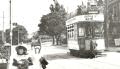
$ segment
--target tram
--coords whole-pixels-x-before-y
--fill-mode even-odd
[[[67,35],[67,39],[68,47],[70,51],[70,54],[75,56],[79,56],[88,57],[86,56],[90,55],[91,52],[95,51],[97,54],[97,52],[101,52],[105,50],[105,46],[104,33],[104,15],[102,14],[90,14],[86,15],[82,15],[76,16],[66,21]]]

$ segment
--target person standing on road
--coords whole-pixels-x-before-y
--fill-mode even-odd
[[[90,55],[89,53],[90,57],[91,58],[95,58],[96,54],[95,48],[97,47],[97,44],[95,40],[91,40],[90,43]]]
[[[39,36],[34,44],[35,54],[39,54],[41,50],[41,40],[40,36]]]

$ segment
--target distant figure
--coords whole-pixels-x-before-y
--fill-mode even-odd
[[[94,51],[97,46],[97,45],[96,41],[92,41],[91,39],[90,46],[90,50],[93,51]]]
[[[41,41],[40,36],[37,41],[37,44],[34,46],[35,50],[36,55],[37,53],[39,54],[41,50]],[[37,51],[38,49],[38,52]]]
[[[33,39],[31,45],[31,49],[33,46],[35,50],[35,54],[39,54],[41,50],[41,38],[40,37],[37,39]]]
[[[95,58],[96,54],[95,49],[97,45],[97,43],[96,42],[91,40],[90,45],[90,50],[89,57],[91,58]]]

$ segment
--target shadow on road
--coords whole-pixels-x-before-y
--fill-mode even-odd
[[[44,56],[47,60],[51,60],[64,59],[73,59],[71,58],[77,59],[81,59],[79,58],[83,59],[87,59],[85,58],[84,58],[73,56],[68,53],[54,53],[56,54],[52,54],[44,55]],[[100,54],[95,56],[97,57],[95,58],[102,57],[106,57],[106,54]]]
[[[96,55],[96,57],[106,57],[108,55],[106,54],[100,54]]]
[[[44,55],[44,56],[47,60],[51,60],[64,59],[77,58],[77,57],[72,56],[67,53],[54,53],[56,54],[52,54]]]

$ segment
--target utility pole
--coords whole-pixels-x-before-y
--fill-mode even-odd
[[[4,10],[3,13],[3,27],[2,38],[3,43],[5,43],[4,34]]]
[[[19,27],[17,23],[16,23],[18,34],[18,46],[19,44]]]
[[[18,28],[18,46],[19,44],[19,26]]]
[[[108,27],[109,29],[108,25],[109,27],[108,23],[109,25],[108,19],[108,15],[107,17],[108,13],[108,0],[105,0],[104,9],[105,9],[104,12],[105,24],[104,28],[105,26],[104,30],[105,28],[105,45],[107,49],[109,45],[109,34],[108,36],[109,32],[108,34]]]
[[[10,20],[9,18],[10,22],[10,39],[11,51],[12,53],[12,29],[11,18],[11,0],[9,1],[10,5]]]

